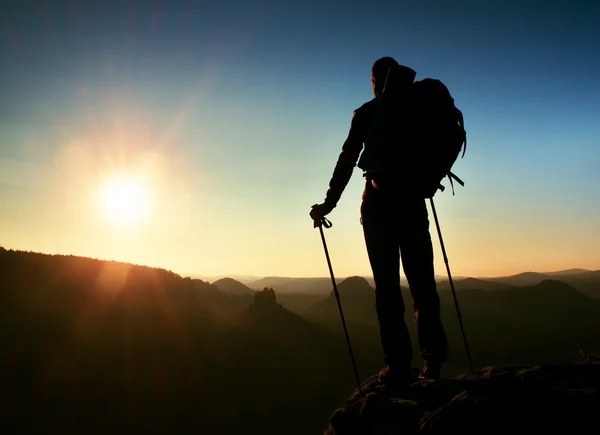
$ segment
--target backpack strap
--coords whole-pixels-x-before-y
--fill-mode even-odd
[[[453,179],[457,181],[460,185],[464,187],[464,183],[460,178],[450,171],[449,171],[447,175],[451,185],[452,189],[453,196],[455,195],[453,181]]]
[[[462,112],[458,109],[456,109],[458,116],[459,124],[463,130],[464,132],[464,120]],[[463,145],[463,152],[461,158],[465,158],[464,157],[466,151],[467,143],[466,132],[465,132]]]
[[[449,170],[448,176],[450,180],[454,179],[455,180],[462,186],[464,187],[464,181],[460,179],[460,178],[450,171]]]

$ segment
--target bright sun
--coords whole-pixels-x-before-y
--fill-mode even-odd
[[[101,186],[101,206],[106,217],[115,222],[120,223],[138,223],[148,214],[150,206],[150,199],[148,190],[140,181],[133,178],[116,178],[108,181]]]

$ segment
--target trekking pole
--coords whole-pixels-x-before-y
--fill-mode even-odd
[[[430,198],[430,202],[436,225],[438,234],[445,263],[449,279],[449,281],[459,322],[462,335],[468,360],[469,365],[471,372],[474,372],[473,364],[463,324],[462,317],[459,307],[457,298],[451,274],[449,264],[444,245],[441,231],[437,215],[434,204],[433,198]]]
[[[338,291],[334,275],[323,230],[323,226],[329,229],[332,225],[330,221],[323,216],[320,222],[315,222],[315,225],[319,227],[321,237],[327,261],[333,286],[342,323],[348,348],[353,367],[355,378],[360,396],[363,396],[361,385],[356,362],[354,357],[349,335],[346,324]]]

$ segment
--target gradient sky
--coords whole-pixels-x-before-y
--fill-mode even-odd
[[[0,247],[87,256],[168,268],[182,274],[222,275],[327,276],[328,270],[319,235],[308,216],[311,205],[322,201],[354,109],[371,98],[370,67],[376,58],[389,55],[417,71],[417,79],[434,76],[447,84],[464,116],[469,141],[466,155],[454,168],[467,185],[438,195],[436,205],[452,270],[457,275],[486,276],[581,267],[600,270],[600,3],[579,1],[545,2],[354,2],[305,1],[292,6],[276,1],[34,1],[5,2],[0,8]],[[338,206],[329,216],[334,225],[326,234],[334,269],[339,276],[371,274],[358,217],[363,180],[357,168]],[[106,217],[98,201],[101,184],[121,175],[141,177],[151,199],[148,215],[131,225],[119,225]],[[437,274],[446,273],[432,219]]]

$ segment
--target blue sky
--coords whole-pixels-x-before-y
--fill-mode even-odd
[[[307,215],[311,205],[322,200],[354,109],[371,98],[370,67],[376,58],[389,55],[417,71],[417,78],[438,77],[448,86],[465,118],[469,144],[465,158],[456,164],[456,172],[467,184],[452,196],[448,190],[436,199],[449,256],[455,273],[480,276],[575,267],[600,268],[599,232],[600,210],[600,86],[597,79],[600,66],[600,6],[576,2],[374,2],[368,3],[310,2],[294,5],[277,2],[188,2],[178,0],[115,2],[23,1],[1,6],[0,96],[0,245],[10,248],[91,256],[166,267],[180,273],[318,276],[328,274],[320,240]],[[339,205],[330,216],[335,225],[327,234],[334,268],[341,275],[370,274],[358,214],[363,181],[357,168]],[[153,207],[132,226],[118,225],[119,216],[105,217],[96,206],[97,187],[107,178],[134,174],[143,174]],[[442,257],[436,254],[436,272],[445,273]]]

